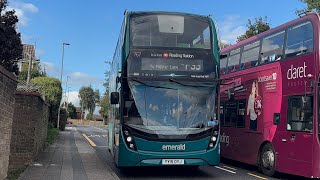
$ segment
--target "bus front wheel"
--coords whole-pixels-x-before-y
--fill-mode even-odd
[[[273,176],[275,173],[275,163],[276,159],[274,150],[271,144],[269,143],[263,146],[260,153],[260,161],[259,166],[261,170],[265,175],[269,176]]]

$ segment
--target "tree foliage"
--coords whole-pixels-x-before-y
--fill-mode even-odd
[[[58,105],[59,107],[62,96],[62,89],[61,82],[59,79],[48,77],[37,77],[33,79],[32,78],[31,82],[40,89],[41,93],[45,96],[46,101],[51,105]]]
[[[68,103],[67,107],[68,117],[74,119],[76,119],[77,115],[75,106],[70,102],[71,103]]]
[[[84,110],[88,110],[90,114],[94,114],[93,113],[95,110],[96,104],[99,102],[100,96],[99,90],[92,90],[94,89],[90,86],[82,86],[79,91],[80,104],[83,108]]]
[[[93,120],[93,114],[92,113],[88,113],[86,116],[86,120]]]
[[[99,114],[105,119],[108,119],[108,110],[110,106],[109,99],[109,93],[105,93],[102,97],[99,103],[99,106],[102,108],[99,110]]]
[[[31,72],[31,79],[32,79],[36,77],[46,77],[47,75],[45,71],[46,70],[43,70],[39,63],[34,63]],[[22,66],[21,71],[18,76],[18,80],[22,80],[25,81],[27,80],[28,72],[28,63],[23,63]]]
[[[108,68],[108,69],[105,73],[105,83],[104,81],[105,92],[101,98],[99,105],[101,108],[99,112],[99,113],[104,119],[108,119],[108,110],[110,106],[109,95],[109,79],[111,64],[112,63],[108,61],[104,62],[107,64]]]
[[[296,15],[297,14],[300,15],[298,14],[309,12],[314,11],[320,14],[320,1],[318,0],[299,0],[302,2],[306,4],[307,6],[306,8],[299,10],[296,11]]]
[[[220,49],[226,48],[227,47],[231,45],[231,44],[226,43],[222,41],[219,41],[219,45]]]
[[[37,77],[31,80],[31,82],[40,89],[40,90],[42,94],[45,98],[46,102],[48,102],[50,105],[49,122],[55,126],[57,125],[58,111],[60,103],[62,96],[62,91],[61,82],[59,79],[47,77]],[[60,118],[60,121],[64,119],[62,118]]]
[[[112,63],[109,61],[105,61],[106,65],[107,63],[108,69],[104,74],[105,74],[105,81],[103,85],[105,88],[107,93],[108,91],[109,93],[109,82],[110,74],[110,70]]]
[[[9,71],[18,74],[18,68],[16,62],[20,59],[22,58],[22,52],[23,50],[21,42],[20,34],[16,30],[16,26],[18,21],[18,17],[15,15],[15,11],[13,10],[7,11],[6,8],[8,4],[7,0],[0,0],[0,65],[2,66]]]
[[[252,22],[249,18],[248,20],[247,29],[245,33],[237,38],[237,42],[239,42],[261,33],[270,29],[270,22],[269,24],[268,19],[266,16],[264,19],[261,17],[257,18],[256,17],[254,22]]]

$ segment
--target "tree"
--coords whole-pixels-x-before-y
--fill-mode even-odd
[[[35,63],[32,68],[31,75],[31,79],[37,77],[46,77],[47,75],[45,71],[40,65],[40,63]],[[25,81],[27,80],[28,72],[28,63],[23,63],[22,66],[21,71],[18,76],[18,80],[22,80]]]
[[[299,0],[302,2],[307,4],[307,7],[305,9],[297,10],[296,13],[298,15],[302,13],[306,13],[308,12],[315,11],[320,14],[320,1],[318,0]]]
[[[226,43],[222,41],[219,41],[219,45],[220,49],[226,48],[227,47],[231,45],[231,44]]]
[[[58,111],[60,103],[62,96],[62,89],[61,82],[59,79],[47,77],[37,77],[31,80],[31,82],[37,87],[38,87],[41,92],[41,93],[45,98],[46,102],[48,102],[50,106],[49,121],[50,122],[56,126],[56,122],[58,117]]]
[[[110,106],[109,95],[109,81],[110,77],[109,79],[110,72],[111,62],[107,61],[105,61],[106,65],[107,63],[108,69],[105,73],[105,83],[104,81],[105,92],[102,97],[99,103],[99,105],[101,108],[99,112],[99,113],[104,119],[108,119],[108,110]]]
[[[23,50],[21,42],[20,33],[17,33],[16,29],[16,25],[18,21],[18,17],[15,14],[15,10],[7,11],[6,8],[8,4],[7,0],[0,0],[0,65],[2,66],[9,71],[18,74],[18,68],[16,62],[20,59],[22,58],[22,52]]]
[[[107,65],[109,70],[108,70],[104,73],[105,75],[105,81],[103,85],[105,88],[107,93],[108,91],[109,93],[109,82],[110,76],[109,78],[110,74],[110,71],[111,73],[110,69],[112,65],[113,64],[109,61],[105,61],[105,62]]]
[[[70,102],[71,103],[68,103],[67,107],[68,117],[74,119],[76,119],[77,115],[75,106]]]
[[[110,106],[109,99],[109,93],[105,93],[102,97],[99,103],[99,106],[102,108],[99,110],[99,114],[105,119],[108,119],[108,110]]]
[[[247,29],[245,33],[237,38],[237,42],[239,42],[261,33],[270,29],[270,22],[269,24],[268,19],[266,16],[264,19],[261,17],[257,18],[255,18],[255,22],[252,22],[249,18],[248,20]]]
[[[80,104],[83,108],[84,110],[88,110],[90,114],[94,114],[93,113],[95,110],[96,104],[97,104],[99,99],[101,99],[97,96],[100,96],[99,91],[97,90],[94,91],[91,86],[82,86],[79,91]]]

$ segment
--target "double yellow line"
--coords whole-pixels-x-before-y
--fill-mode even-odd
[[[92,147],[96,147],[96,144],[87,136],[88,135],[82,134],[84,137],[89,143]]]

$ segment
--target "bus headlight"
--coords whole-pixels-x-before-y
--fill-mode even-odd
[[[207,149],[209,150],[210,149],[214,148],[216,145],[218,140],[219,134],[219,126],[216,126],[213,131],[209,141]]]
[[[129,149],[137,151],[135,150],[137,150],[135,144],[133,136],[131,136],[131,132],[129,128],[125,127],[123,127],[123,134],[124,140],[126,144]]]
[[[214,136],[212,136],[211,139],[212,142],[214,142],[218,139]]]
[[[132,141],[132,137],[130,136],[129,135],[126,139],[128,143],[129,142],[130,143]]]

